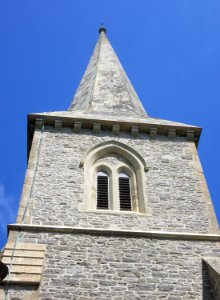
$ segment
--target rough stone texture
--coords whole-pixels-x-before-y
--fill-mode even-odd
[[[101,163],[105,164],[103,163],[107,163],[112,166],[113,166],[119,163],[120,162],[126,163],[125,164],[130,166],[130,165],[129,161],[128,161],[122,157],[118,155],[113,153],[114,154],[106,155],[105,155],[101,158],[96,161],[100,163]]]
[[[197,142],[202,128],[164,120],[147,117],[143,108],[103,31],[102,32],[89,65],[68,112],[56,112],[29,115],[29,136],[32,137],[32,126],[36,124],[18,215],[17,222],[38,225],[72,226],[90,229],[85,233],[48,232],[48,228],[41,227],[38,232],[30,231],[27,225],[25,231],[16,232],[11,225],[8,239],[12,244],[19,239],[19,243],[46,244],[45,258],[40,286],[17,286],[8,282],[4,287],[11,300],[40,299],[44,300],[63,299],[109,299],[118,300],[122,299],[175,300],[214,300],[207,270],[202,262],[202,257],[217,257],[220,252],[219,242],[207,241],[189,240],[186,233],[218,233],[218,226],[194,142],[186,139],[186,135]],[[84,179],[84,170],[81,161],[87,151],[99,144],[111,140],[118,141],[131,147],[139,153],[146,162],[148,173],[140,169],[135,171],[141,182],[144,175],[145,189],[148,200],[148,209],[142,213],[115,211],[86,211],[85,201],[91,201],[84,196],[88,186]],[[118,230],[137,231],[160,231],[161,236],[141,237],[126,235],[118,236],[112,234]],[[111,165],[123,160],[118,152],[117,156],[113,153],[103,152],[103,157],[97,157],[99,162],[107,160]],[[183,233],[187,240],[169,239],[161,237],[164,231]],[[91,232],[91,228],[103,229],[100,233]],[[111,229],[111,236],[104,233],[104,229]],[[120,124],[120,131],[112,128]],[[0,297],[5,298],[0,286]],[[132,130],[135,137],[131,137]]]
[[[219,250],[217,243],[211,242],[175,241],[168,240],[137,238],[115,237],[111,237],[91,235],[78,235],[51,233],[24,233],[22,237],[23,242],[35,242],[47,244],[46,254],[43,275],[43,279],[39,291],[39,299],[45,300],[60,299],[153,299],[194,300],[214,300],[210,283],[205,270],[202,267],[202,261],[201,256],[210,256],[215,255]],[[18,292],[10,288],[9,293],[15,296]],[[23,300],[22,296],[18,296],[16,300]]]
[[[195,161],[193,150],[195,148],[194,143],[183,138],[178,138],[171,140],[163,136],[152,139],[147,135],[141,134],[137,139],[132,139],[129,134],[122,134],[118,137],[113,136],[110,131],[92,135],[90,131],[82,130],[80,134],[74,134],[73,130],[64,128],[58,131],[53,128],[46,128],[42,134],[40,149],[36,147],[35,151],[39,151],[39,161],[34,179],[32,193],[29,203],[31,208],[29,212],[33,224],[38,224],[68,226],[113,228],[137,230],[158,230],[187,232],[210,232],[217,228],[212,227],[209,218],[210,198],[205,197],[203,191],[204,187],[200,177],[202,171],[199,163]],[[149,170],[146,174],[146,191],[148,199],[148,205],[152,210],[152,215],[140,215],[135,213],[115,215],[109,211],[97,214],[93,212],[80,211],[84,198],[84,190],[86,186],[84,179],[84,170],[79,166],[82,158],[88,149],[100,143],[109,140],[119,141],[130,146],[140,153],[146,161]]]
[[[101,112],[107,114],[142,116],[146,116],[145,111],[119,61],[104,32],[102,32],[96,46],[88,66],[79,86],[69,110],[81,110],[94,113]]]
[[[37,286],[33,285],[34,286],[13,285],[13,287],[12,289],[10,285],[9,286],[5,286],[5,288],[1,287],[0,288],[0,299],[3,300],[37,300],[39,299],[38,295]]]

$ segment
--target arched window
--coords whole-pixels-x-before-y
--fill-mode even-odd
[[[118,179],[119,193],[120,210],[125,210],[129,211],[132,210],[131,192],[131,185],[129,176],[125,173],[119,173]]]
[[[146,179],[145,174],[147,170],[146,163],[141,155],[133,148],[117,141],[108,141],[99,144],[89,149],[80,162],[80,167],[84,167],[85,184],[84,195],[84,200],[80,208],[83,210],[97,210],[128,212],[149,213],[150,209],[147,205],[147,200],[145,184]]]
[[[97,209],[109,209],[109,177],[107,173],[103,172],[98,172],[97,175]]]

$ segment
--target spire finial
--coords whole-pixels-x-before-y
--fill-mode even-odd
[[[104,26],[103,22],[101,22],[101,25],[99,29],[99,33],[103,32],[106,33],[107,31],[105,27]]]

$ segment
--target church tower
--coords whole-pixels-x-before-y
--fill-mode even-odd
[[[87,68],[68,111],[51,112],[32,114],[28,115],[28,136],[29,158],[16,224],[8,224],[9,239],[2,252],[2,262],[8,266],[8,275],[0,284],[0,299],[32,300],[71,299],[132,299],[164,299],[171,300],[220,299],[219,284],[220,261],[219,256],[219,229],[196,149],[201,133],[201,128],[180,123],[149,117],[141,103],[106,36],[106,29],[102,27],[99,31],[99,38]]]

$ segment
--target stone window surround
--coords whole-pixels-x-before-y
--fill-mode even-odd
[[[129,146],[117,141],[112,140],[110,141],[104,142],[97,145],[88,150],[80,162],[80,167],[84,167],[84,200],[80,210],[85,211],[93,212],[97,211],[105,213],[113,212],[126,213],[150,213],[150,209],[147,205],[147,196],[145,190],[145,173],[147,170],[146,163],[142,156],[135,150]],[[131,178],[132,202],[133,210],[128,212],[119,210],[118,189],[118,173],[125,170]],[[96,178],[97,172],[102,171],[109,173],[110,201],[110,210],[106,210],[96,209]],[[128,161],[131,167],[124,163],[120,163],[113,167],[106,163],[96,161],[109,154],[116,154]]]
[[[136,177],[134,171],[130,168],[124,163],[120,163],[114,166],[111,166],[107,163],[103,164],[103,162],[93,164],[92,186],[92,193],[91,197],[92,201],[89,205],[90,209],[96,209],[96,203],[98,202],[93,203],[94,198],[96,201],[97,189],[96,181],[97,179],[97,174],[101,171],[107,173],[107,174],[109,178],[109,210],[118,211],[120,211],[119,190],[119,184],[118,180],[119,176],[119,173],[123,172],[127,173],[131,181],[131,195],[132,207],[132,211],[139,211],[138,206],[137,190]]]

